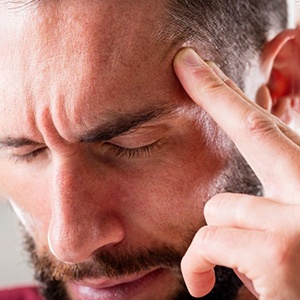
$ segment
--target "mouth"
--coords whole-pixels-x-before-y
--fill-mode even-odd
[[[127,299],[134,298],[134,296],[145,293],[152,285],[162,277],[166,271],[161,268],[156,269],[145,272],[127,276],[119,279],[96,279],[86,280],[78,282],[73,282],[67,283],[67,287],[72,299],[89,300],[100,300],[123,299]]]

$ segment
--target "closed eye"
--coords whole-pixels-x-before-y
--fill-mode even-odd
[[[147,145],[135,148],[127,148],[119,146],[115,144],[110,143],[108,142],[104,144],[109,147],[108,150],[111,151],[115,156],[119,157],[123,157],[131,159],[137,158],[150,157],[153,151],[159,148],[160,148],[160,142],[159,140]]]
[[[29,163],[31,162],[37,157],[44,152],[47,148],[48,147],[42,147],[44,148],[40,148],[28,153],[20,155],[16,154],[11,154],[9,158],[15,163],[20,163],[24,162]]]

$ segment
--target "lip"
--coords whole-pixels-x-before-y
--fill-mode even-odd
[[[76,299],[85,300],[101,300],[124,299],[129,299],[145,291],[145,289],[150,287],[165,271],[160,268],[124,277],[120,279],[106,279],[108,278],[98,279],[85,280],[78,282],[72,282],[67,284],[72,296]]]

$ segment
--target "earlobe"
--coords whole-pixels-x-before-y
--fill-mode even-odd
[[[257,99],[257,103],[274,114],[288,124],[290,122],[293,114],[293,62],[292,64],[293,56],[293,51],[295,31],[293,30],[285,30],[265,45],[261,55],[261,68],[264,75],[265,75],[267,87],[269,91],[269,100],[266,97],[262,98],[262,94],[258,92]]]

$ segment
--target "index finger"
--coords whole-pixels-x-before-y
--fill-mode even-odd
[[[198,55],[193,49],[183,49],[177,55],[174,61],[174,69],[178,77],[189,96],[209,114],[227,134],[232,140],[254,171],[264,185],[269,185],[271,180],[273,186],[282,186],[283,195],[289,191],[291,180],[299,178],[299,169],[295,164],[300,153],[299,148],[294,142],[284,135],[270,115],[253,102],[249,100],[237,86],[217,68],[208,66]],[[283,183],[287,181],[287,176],[289,179],[289,184],[285,187]]]

